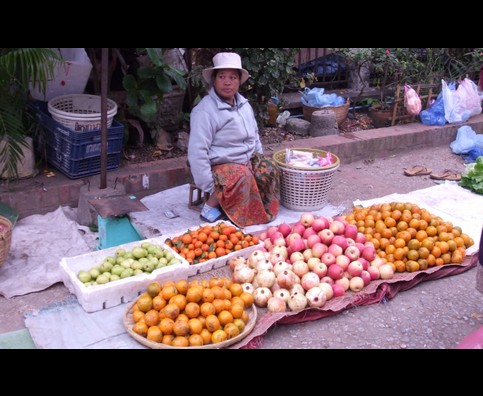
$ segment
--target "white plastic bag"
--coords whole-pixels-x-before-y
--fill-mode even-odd
[[[419,96],[413,88],[406,84],[405,83],[404,90],[405,91],[404,98],[404,105],[408,114],[415,116],[419,115],[420,111],[421,113],[422,105]]]
[[[477,85],[473,81],[466,77],[460,84],[458,88],[466,92],[464,96],[465,102],[465,106],[470,112],[470,117],[480,114],[482,111],[481,100],[479,96],[478,89]]]
[[[38,87],[34,87],[30,83],[30,94],[35,99],[44,101],[48,101],[60,95],[75,94],[83,94],[89,79],[92,68],[92,64],[89,57],[84,48],[61,48],[57,49],[64,62],[56,62],[54,70],[53,78],[47,82],[45,94],[38,89]]]
[[[455,154],[463,154],[468,153],[471,149],[475,148],[479,148],[483,149],[483,135],[476,133],[469,125],[465,125],[458,128],[456,139],[450,143],[450,147]]]
[[[481,113],[482,109],[477,90],[476,84],[466,77],[458,86],[455,90],[442,79],[442,90],[446,120],[450,123],[466,122],[470,117]]]

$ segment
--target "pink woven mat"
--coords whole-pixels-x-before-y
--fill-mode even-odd
[[[423,271],[419,271],[411,273],[397,273],[393,279],[373,281],[360,292],[356,293],[348,292],[343,296],[329,300],[322,308],[310,308],[297,312],[269,313],[264,309],[258,308],[258,317],[256,325],[250,334],[239,342],[229,348],[241,348],[252,349],[260,347],[264,335],[268,330],[272,326],[276,323],[283,324],[288,324],[301,323],[335,315],[349,308],[377,303],[381,302],[385,298],[388,300],[394,298],[399,292],[407,290],[422,282],[434,280],[449,276],[460,274],[470,269],[476,265],[479,257],[475,254],[466,258],[462,264],[450,264],[442,266],[435,266]],[[226,273],[227,266],[218,270],[225,273],[215,274],[211,273],[210,276],[231,276]]]

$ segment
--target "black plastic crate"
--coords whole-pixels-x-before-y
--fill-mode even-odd
[[[70,178],[77,178],[100,173],[101,153],[101,130],[83,131],[75,131],[70,129],[54,120],[48,112],[46,103],[42,102],[32,102],[31,106],[33,113],[38,121],[46,129],[46,145],[47,159],[52,165]],[[107,131],[107,170],[115,169],[120,166],[121,153],[123,144],[124,128],[123,124],[114,119],[112,125]]]

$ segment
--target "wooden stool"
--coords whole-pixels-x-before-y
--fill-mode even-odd
[[[204,195],[200,188],[197,187],[195,183],[191,182],[190,185],[189,196],[189,200],[188,207],[193,210],[201,211],[201,207],[200,205],[204,204],[209,197],[209,193],[205,192]]]
[[[209,197],[209,193],[205,192],[204,194],[199,187],[197,187],[193,180],[192,174],[191,174],[189,162],[187,160],[186,174],[189,184],[190,189],[189,190],[189,196],[188,207],[193,210],[201,211],[201,205],[205,203]]]

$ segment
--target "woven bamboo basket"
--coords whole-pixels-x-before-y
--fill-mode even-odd
[[[350,101],[348,98],[344,105],[340,106],[316,107],[308,106],[303,104],[303,109],[304,119],[311,122],[312,112],[319,110],[330,110],[334,112],[336,116],[336,120],[338,124],[342,123],[347,117],[350,105]]]
[[[10,248],[11,244],[12,230],[12,223],[6,218],[0,215],[0,268],[4,264],[7,258]]]
[[[336,155],[331,153],[331,156],[336,160],[333,164],[323,167],[313,167],[307,168],[294,166],[286,164],[286,153],[284,149],[273,154],[273,158],[280,169],[280,192],[282,205],[289,209],[300,211],[313,211],[321,209],[326,205],[328,193],[332,187],[335,173],[340,164],[340,160]],[[316,157],[325,158],[328,152],[322,150],[302,148],[294,148],[294,150],[310,152]]]
[[[218,349],[225,348],[240,341],[251,333],[254,328],[257,321],[257,309],[254,304],[246,310],[249,315],[249,319],[243,331],[238,335],[232,338],[222,342],[214,344],[208,344],[201,346],[179,347],[172,346],[150,340],[145,337],[134,332],[132,328],[135,323],[132,316],[134,306],[138,300],[135,300],[128,308],[125,312],[123,320],[124,327],[130,336],[143,345],[153,349]]]

